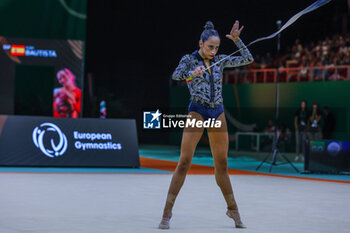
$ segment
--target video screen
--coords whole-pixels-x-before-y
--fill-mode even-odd
[[[318,141],[310,141],[306,157],[307,158],[306,169],[307,170],[318,172],[327,172],[331,173],[336,172],[350,172],[350,142],[339,141],[325,140],[320,140]]]
[[[60,118],[77,118],[81,116],[82,102],[83,70],[84,42],[77,40],[53,40],[18,38],[11,38],[0,36],[0,114],[7,114],[25,115],[40,116],[52,116]]]

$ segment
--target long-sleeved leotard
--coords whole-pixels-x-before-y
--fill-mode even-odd
[[[211,68],[210,73],[208,69],[202,76],[198,77],[193,77],[192,72],[199,66],[205,66],[203,58],[199,54],[197,50],[191,54],[187,54],[183,56],[178,66],[175,70],[172,76],[172,79],[177,80],[186,80],[188,85],[189,90],[191,95],[191,101],[202,105],[207,107],[214,108],[221,105],[223,101],[222,96],[222,76],[224,68],[242,66],[247,65],[253,62],[254,60],[251,54],[247,48],[241,40],[234,42],[240,50],[242,56],[235,56],[229,57],[222,62],[218,64]],[[210,60],[210,65],[222,59],[228,55],[221,54],[216,56]]]

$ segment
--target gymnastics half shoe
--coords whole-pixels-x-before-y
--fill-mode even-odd
[[[247,228],[246,225],[243,224],[240,218],[240,216],[238,210],[239,209],[234,210],[228,209],[226,213],[227,216],[231,218],[235,221],[235,227],[238,228]]]

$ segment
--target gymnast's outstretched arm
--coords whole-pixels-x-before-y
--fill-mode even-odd
[[[248,49],[242,41],[243,40],[240,40],[236,42],[235,43],[240,50],[241,56],[233,56],[229,57],[223,61],[223,64],[222,64],[224,68],[233,67],[235,67],[247,65],[253,62],[254,60],[253,56],[252,55]],[[220,55],[218,55],[219,60],[220,60],[227,56],[222,54]]]
[[[230,67],[235,67],[240,66],[247,65],[253,62],[254,61],[253,57],[248,49],[239,37],[244,27],[239,28],[239,22],[237,19],[234,24],[231,31],[229,35],[228,33],[225,37],[233,41],[239,49],[241,56],[233,56],[229,57],[223,61],[223,68]],[[219,60],[220,60],[226,57],[228,55],[220,55],[218,56]]]

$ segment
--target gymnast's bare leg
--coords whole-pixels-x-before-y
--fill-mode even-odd
[[[228,173],[228,166],[227,162],[228,150],[228,139],[227,126],[225,116],[223,112],[217,119],[222,122],[221,128],[208,128],[208,133],[210,146],[214,162],[216,183],[218,184],[225,199],[227,204],[227,216],[234,219],[236,228],[247,228],[241,221],[239,213],[237,204],[235,200],[231,184]]]
[[[172,209],[177,196],[180,190],[184,183],[187,172],[189,170],[195,150],[205,128],[184,128],[182,140],[181,145],[181,149],[180,158],[175,171],[172,177],[171,183],[168,192],[161,223],[159,224],[159,228],[164,229],[169,229],[169,222],[172,215]],[[202,116],[198,113],[194,112],[188,113],[193,117],[191,119],[196,118],[194,119],[203,121]]]

